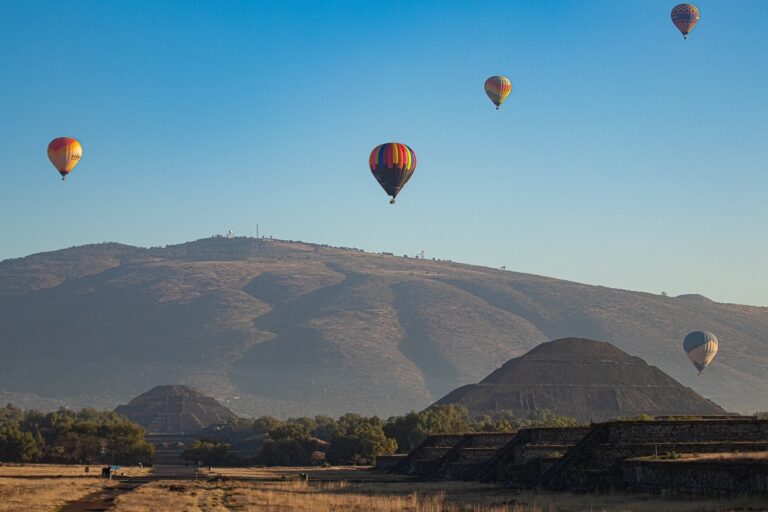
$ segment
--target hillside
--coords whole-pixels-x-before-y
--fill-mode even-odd
[[[454,263],[389,256],[301,243],[273,240],[211,238],[179,245],[147,249],[111,244],[84,246],[0,262],[0,399],[72,406],[91,405],[111,408],[157,384],[186,383],[214,397],[240,415],[338,414],[349,410],[386,415],[422,408],[459,386],[479,381],[504,362],[546,341],[570,336],[605,340],[655,366],[731,411],[768,409],[768,308],[721,304],[697,296],[676,298],[591,286],[549,278]],[[715,362],[700,379],[679,347],[684,335],[695,328],[716,332],[722,346]]]
[[[472,415],[491,414],[503,411],[512,411],[515,416],[526,417],[535,409],[548,410],[556,414],[575,418],[584,423],[602,421],[624,416],[649,415],[653,416],[676,415],[718,415],[726,412],[720,407],[679,383],[663,372],[639,358],[631,356],[606,342],[574,338],[567,338],[542,344],[520,357],[510,360],[479,383],[464,386],[453,391],[438,401],[439,404],[459,404],[467,407]]]

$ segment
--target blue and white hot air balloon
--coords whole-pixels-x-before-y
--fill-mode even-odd
[[[718,341],[715,335],[709,332],[703,331],[695,331],[688,334],[685,338],[683,343],[683,347],[688,357],[698,370],[700,376],[703,371],[711,362],[718,351],[719,345]]]

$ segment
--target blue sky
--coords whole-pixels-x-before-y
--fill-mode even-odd
[[[0,259],[105,240],[148,246],[180,242],[233,230],[251,236],[257,227],[275,237],[413,254],[423,249],[427,256],[507,268],[594,284],[670,294],[701,293],[717,300],[768,306],[768,93],[768,45],[759,24],[768,17],[768,2],[760,0],[698,1],[703,18],[686,42],[668,19],[674,1],[508,1],[276,2],[101,1],[39,2],[30,0],[5,3],[0,24],[0,148],[3,153],[0,188]],[[370,174],[366,163],[372,147],[390,140],[409,144],[419,156],[418,169],[393,208]],[[46,158],[47,141],[61,135],[78,137],[84,146],[83,159],[64,184]],[[498,113],[483,93],[483,81],[491,74],[506,74],[513,83],[513,93]]]

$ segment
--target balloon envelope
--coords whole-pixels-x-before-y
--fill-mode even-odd
[[[709,365],[717,353],[719,346],[718,340],[714,334],[704,331],[696,331],[688,334],[685,338],[683,343],[683,347],[688,357],[701,374],[705,368]]]
[[[487,79],[484,86],[485,92],[498,109],[510,94],[512,89],[512,85],[509,79],[504,76],[492,76]]]
[[[373,149],[369,158],[369,166],[373,175],[388,195],[392,197],[390,203],[394,204],[395,198],[410,178],[415,170],[417,162],[415,152],[407,145],[392,142],[380,145]]]
[[[82,146],[76,139],[68,137],[59,137],[50,142],[47,150],[49,159],[64,179],[67,175],[79,162],[82,155]]]
[[[672,9],[671,16],[672,21],[685,38],[693,29],[701,17],[698,8],[692,4],[679,4]]]

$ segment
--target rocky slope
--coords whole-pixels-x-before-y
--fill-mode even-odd
[[[239,414],[284,416],[354,411],[385,416],[422,408],[458,386],[479,381],[499,365],[545,341],[571,336],[605,340],[655,366],[733,412],[768,408],[768,309],[715,303],[697,295],[675,298],[586,285],[543,277],[453,263],[365,253],[361,251],[274,240],[212,238],[169,247],[144,249],[115,244],[90,245],[0,262],[0,399],[42,404],[115,406],[157,384],[184,383],[212,395]],[[680,348],[683,335],[697,328],[717,333],[722,347],[714,363],[700,379]]]

